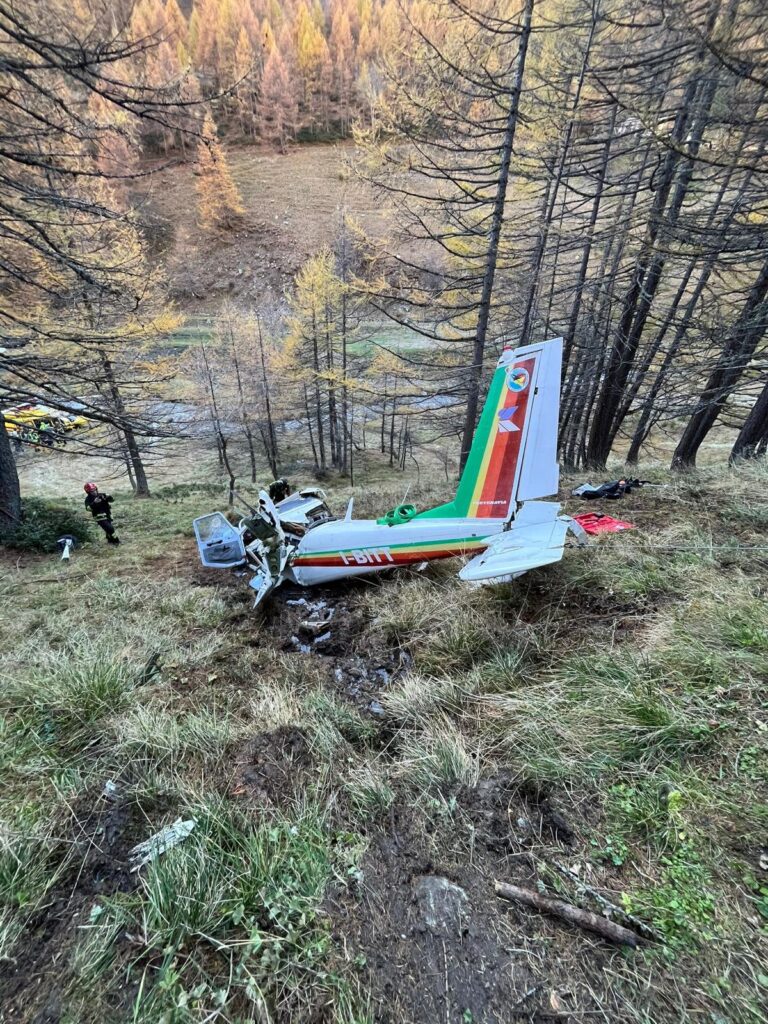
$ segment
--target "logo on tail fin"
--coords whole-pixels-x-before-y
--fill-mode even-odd
[[[498,412],[498,432],[508,432],[512,433],[520,431],[520,427],[516,425],[513,418],[518,406],[514,406],[503,408]]]
[[[509,372],[507,376],[507,387],[514,393],[521,393],[527,388],[530,378],[528,370],[521,366],[514,366]]]

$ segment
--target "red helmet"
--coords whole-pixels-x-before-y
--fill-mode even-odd
[[[96,484],[92,482],[87,482],[84,486],[84,491],[89,494],[98,492],[98,488]]]

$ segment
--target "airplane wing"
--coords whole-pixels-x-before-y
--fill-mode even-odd
[[[459,572],[460,578],[466,581],[496,583],[506,582],[531,569],[558,561],[562,558],[567,532],[574,529],[569,517],[556,515],[560,507],[554,503],[536,502],[527,502],[510,529],[497,535],[485,550],[466,564]]]

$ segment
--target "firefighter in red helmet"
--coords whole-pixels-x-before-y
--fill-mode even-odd
[[[96,521],[98,525],[105,533],[107,542],[113,545],[120,544],[112,519],[112,509],[113,497],[99,491],[98,486],[92,482],[86,482],[83,489],[86,493],[85,506]]]

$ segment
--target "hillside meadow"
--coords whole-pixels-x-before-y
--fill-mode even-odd
[[[113,551],[95,537],[63,565],[54,557],[3,551],[0,571],[2,676],[0,742],[0,997],[5,1021],[118,1022],[470,1022],[596,1018],[608,1021],[761,1021],[765,1006],[767,736],[764,707],[768,638],[766,479],[764,466],[674,480],[646,466],[660,486],[634,493],[614,509],[639,529],[568,550],[561,564],[534,571],[509,586],[473,589],[456,580],[456,562],[308,592],[284,587],[261,613],[253,613],[243,580],[198,567],[190,519],[221,504],[219,485],[172,485],[143,502],[118,494],[116,518],[124,543]],[[613,916],[641,932],[633,951],[494,896],[494,879],[513,882]],[[129,850],[178,818],[197,823],[188,838],[136,872],[130,870]],[[356,494],[359,515],[376,514],[402,497],[396,480],[382,478]],[[330,637],[302,654],[308,605],[331,608]],[[436,477],[408,495],[421,507],[447,497]],[[332,483],[330,501],[340,511],[352,491]]]

